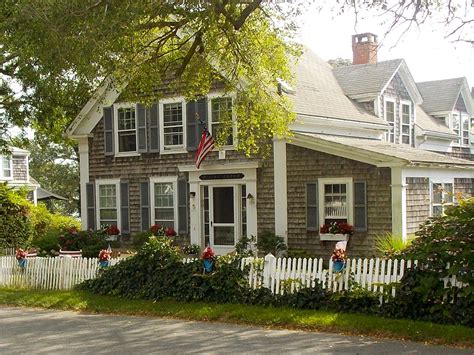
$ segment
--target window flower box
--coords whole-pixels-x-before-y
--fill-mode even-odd
[[[347,234],[335,233],[337,234],[329,233],[320,233],[320,240],[323,241],[348,241],[349,237],[349,235]]]

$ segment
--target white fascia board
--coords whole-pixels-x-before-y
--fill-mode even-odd
[[[402,175],[404,179],[408,177],[428,177],[434,180],[447,181],[456,178],[474,178],[474,169],[472,170],[463,169],[455,168],[450,169],[439,167],[438,168],[428,167],[423,168],[421,167],[405,167],[402,171]]]
[[[440,139],[452,141],[453,139],[457,138],[457,135],[449,133],[438,132],[436,131],[425,130],[417,125],[422,131],[421,135],[426,136],[432,137]]]
[[[84,136],[90,134],[101,118],[102,116],[102,107],[106,105],[112,105],[120,95],[120,90],[113,86],[112,79],[106,78],[99,87],[92,97],[81,110],[71,125],[66,129],[66,136],[70,138],[77,139],[77,137]]]
[[[228,163],[208,165],[204,165],[198,170],[195,165],[178,165],[178,170],[181,172],[194,172],[198,171],[199,172],[206,173],[210,171],[232,170],[241,169],[255,169],[261,167],[261,162],[257,161],[250,161],[252,162],[234,163]]]
[[[406,166],[408,162],[405,160],[371,152],[353,147],[350,149],[345,145],[324,140],[318,140],[317,138],[307,137],[296,134],[288,143],[329,154],[334,155],[379,167]]]
[[[399,73],[401,79],[406,88],[410,95],[410,96],[415,104],[421,104],[423,100],[421,95],[411,74],[403,58],[398,67],[394,72],[381,91],[380,94],[383,94],[397,73]]]
[[[474,99],[471,95],[471,91],[470,89],[466,78],[464,78],[461,90],[461,93],[469,115],[471,118],[474,117]]]
[[[379,92],[374,92],[373,93],[369,93],[351,94],[346,96],[350,97],[350,98],[359,102],[366,102],[371,101],[377,98],[380,94]]]

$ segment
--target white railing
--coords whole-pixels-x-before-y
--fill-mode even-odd
[[[319,283],[324,288],[335,292],[349,289],[355,283],[368,290],[381,292],[385,290],[395,296],[395,289],[392,284],[400,281],[406,270],[418,262],[407,260],[363,259],[349,259],[341,272],[334,272],[333,263],[329,260],[329,269],[324,268],[324,260],[320,258],[277,258],[269,254],[264,258],[244,258],[240,267],[250,266],[249,283],[250,288],[267,287],[275,294],[283,294],[287,292],[293,292],[303,287],[311,287]],[[14,256],[2,256],[0,260],[0,286],[22,287],[49,290],[67,290],[84,281],[96,277],[99,271],[98,258],[45,258],[39,257],[28,259],[27,267],[21,268]],[[464,286],[453,277],[443,279],[446,288],[448,284],[458,287]],[[111,265],[115,265],[121,259],[111,259]],[[182,261],[188,263],[196,259],[187,258]]]

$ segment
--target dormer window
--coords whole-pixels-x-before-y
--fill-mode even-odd
[[[469,114],[462,112],[453,112],[452,115],[452,128],[458,137],[455,142],[455,143],[467,146],[470,144],[470,133]]]
[[[400,132],[401,138],[401,143],[410,145],[411,143],[411,121],[410,117],[411,105],[408,103],[402,103],[401,106],[401,128]]]
[[[137,148],[136,116],[136,110],[135,106],[125,105],[115,105],[116,113],[116,128],[117,126],[116,135],[116,147],[118,147],[118,153],[136,152]]]
[[[12,179],[12,162],[11,158],[4,157],[0,157],[0,178],[7,179]]]
[[[386,100],[385,103],[385,119],[388,123],[389,124],[391,129],[389,133],[388,131],[387,137],[387,141],[393,143],[395,143],[395,132],[396,128],[395,115],[395,102],[393,101]]]

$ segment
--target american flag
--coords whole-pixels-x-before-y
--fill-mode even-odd
[[[214,148],[215,144],[214,139],[207,129],[208,128],[204,128],[195,157],[196,165],[197,169],[199,169],[201,164],[209,153]]]

